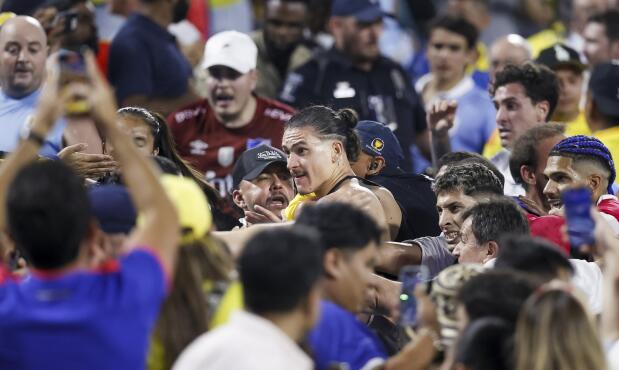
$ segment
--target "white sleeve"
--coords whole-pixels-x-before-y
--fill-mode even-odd
[[[615,234],[615,235],[619,235],[619,222],[614,216],[601,212],[600,211],[600,215],[606,220],[608,224],[612,229]]]
[[[577,259],[570,259],[570,262],[574,269],[574,275],[572,279],[572,284],[580,290],[587,298],[588,307],[592,313],[596,315],[601,314],[603,305],[603,294],[602,290],[603,284],[603,278],[601,270],[596,263]]]
[[[619,341],[615,341],[608,351],[607,350],[607,354],[608,366],[609,370],[619,370]]]

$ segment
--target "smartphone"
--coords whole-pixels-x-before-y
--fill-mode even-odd
[[[416,325],[417,321],[417,302],[414,293],[416,286],[421,283],[425,283],[428,279],[428,272],[427,267],[419,265],[409,265],[404,267],[400,270],[399,279],[402,284],[400,299],[400,318],[399,322],[402,327],[412,327]]]
[[[578,253],[583,245],[592,245],[594,242],[594,235],[593,235],[595,224],[591,216],[590,210],[592,205],[592,195],[590,190],[585,187],[578,187],[565,190],[561,194],[562,201],[564,206],[567,229],[572,254]]]
[[[66,49],[61,49],[59,52],[58,58],[60,69],[60,86],[65,86],[73,82],[81,82],[88,83],[89,79],[87,73],[86,63],[82,53]],[[89,112],[90,108],[86,96],[77,95],[70,98],[72,99],[65,104],[65,112],[69,115],[81,115]]]
[[[66,49],[61,49],[59,52],[58,59],[60,67],[61,79],[61,83],[63,84],[77,80],[87,80],[87,76],[86,63],[83,55],[79,52]]]
[[[74,32],[77,28],[79,20],[79,16],[80,14],[76,11],[71,10],[68,10],[57,13],[52,22],[52,27],[58,28],[62,26],[62,33],[67,34]]]

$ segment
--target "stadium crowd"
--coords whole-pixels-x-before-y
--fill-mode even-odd
[[[619,370],[619,183],[615,161],[619,159],[619,3],[613,0],[0,0],[0,370],[205,370],[209,369],[390,370]]]

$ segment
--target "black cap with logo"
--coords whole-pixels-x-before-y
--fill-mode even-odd
[[[241,180],[246,180],[250,181],[256,178],[270,165],[276,163],[286,166],[287,160],[285,153],[278,149],[268,145],[263,144],[245,151],[240,155],[232,171],[233,183],[233,188],[237,190]]]
[[[536,62],[544,65],[553,70],[565,67],[574,69],[580,72],[584,71],[588,67],[581,60],[579,53],[575,50],[563,44],[559,43],[541,51],[536,61]]]

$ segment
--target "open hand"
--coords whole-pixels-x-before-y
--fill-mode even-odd
[[[431,107],[427,113],[426,117],[428,125],[433,135],[438,136],[442,136],[447,135],[448,131],[453,127],[458,103],[455,101],[436,101]]]
[[[94,154],[82,153],[81,151],[85,150],[87,146],[86,144],[74,144],[63,149],[58,155],[63,161],[69,165],[80,175],[87,178],[99,178],[110,172],[114,172],[118,170],[118,165],[111,156],[102,154]]]
[[[245,218],[249,224],[270,223],[282,222],[282,218],[273,212],[264,207],[258,205],[254,205],[254,211],[245,211]]]

